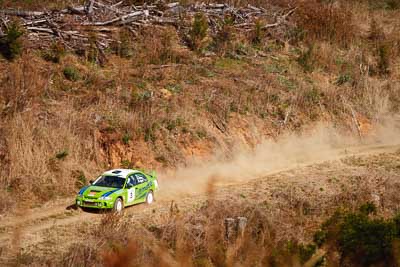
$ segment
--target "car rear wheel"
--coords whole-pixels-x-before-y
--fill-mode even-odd
[[[154,200],[154,196],[152,191],[149,191],[146,197],[146,203],[148,204],[152,204]]]
[[[123,203],[121,199],[122,198],[117,198],[114,203],[114,205],[113,210],[118,213],[121,212],[122,212],[122,211],[124,207]]]

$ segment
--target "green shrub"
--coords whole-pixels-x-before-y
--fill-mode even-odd
[[[208,27],[209,29],[207,17],[203,14],[198,12],[195,16],[191,29],[189,33],[189,46],[194,50],[201,50],[201,49],[203,45],[203,41],[207,35]]]
[[[308,102],[312,104],[317,104],[320,100],[322,96],[321,91],[314,87],[305,92],[304,96],[307,101]]]
[[[306,245],[300,245],[299,248],[299,252],[300,262],[303,264],[309,260],[316,251],[316,246],[313,244],[310,244]]]
[[[146,127],[144,133],[144,138],[146,142],[148,142],[150,141],[154,143],[156,141],[156,137],[155,132],[158,128],[160,126],[156,123],[153,123],[150,127]]]
[[[254,45],[258,45],[262,42],[264,35],[263,26],[263,22],[260,20],[256,20],[255,23],[252,33],[251,37],[251,41]]]
[[[78,81],[80,78],[80,74],[78,70],[73,66],[68,66],[64,68],[63,73],[65,78],[71,81]]]
[[[378,64],[377,69],[378,67],[378,73],[382,75],[386,75],[389,74],[390,62],[390,45],[387,43],[380,43],[377,48],[378,60]]]
[[[47,61],[55,63],[59,63],[61,59],[62,55],[63,57],[65,53],[65,48],[63,44],[59,42],[54,42],[50,48],[51,49],[42,51],[42,57]]]
[[[63,150],[65,151],[58,152],[55,157],[60,160],[65,159],[68,155],[69,154],[67,150]]]
[[[175,129],[184,125],[184,120],[181,118],[177,118],[174,120],[167,120],[166,123],[166,127],[169,131],[173,131]]]
[[[368,202],[360,206],[359,210],[360,212],[361,213],[365,215],[376,214],[377,210],[376,206],[372,203],[370,202]]]
[[[83,171],[79,170],[77,170],[73,172],[73,176],[75,176],[75,187],[78,188],[79,188],[87,184],[87,179]]]
[[[348,73],[342,73],[344,74],[340,74],[337,78],[335,82],[336,85],[340,86],[349,82],[352,82],[353,80],[350,74]]]
[[[225,55],[228,52],[233,52],[234,48],[232,41],[234,37],[234,33],[233,22],[232,18],[230,16],[226,16],[218,21],[219,25],[219,29],[215,35],[213,37],[213,41],[211,45],[214,50],[221,55]]]
[[[392,258],[392,243],[395,233],[394,225],[392,222],[381,219],[370,219],[366,214],[348,214],[344,219],[343,223],[340,226],[338,241],[342,257],[347,257],[357,262],[358,260],[363,266],[368,266],[374,263],[384,262],[388,259]]]
[[[170,84],[166,86],[166,89],[171,92],[174,93],[180,93],[182,90],[182,86],[179,84]]]
[[[319,247],[323,245],[327,239],[327,232],[323,230],[319,230],[314,234],[313,239],[314,243]]]
[[[301,51],[299,56],[297,59],[298,64],[302,67],[305,72],[311,72],[314,68],[313,51],[314,47],[313,45],[309,45],[305,50]]]
[[[116,50],[117,54],[118,55],[123,58],[130,58],[133,56],[132,41],[132,37],[130,31],[126,28],[124,28],[120,30],[119,35],[119,41],[117,44]]]
[[[125,133],[122,138],[122,142],[126,145],[130,143],[129,142],[132,138],[132,137],[129,133]]]
[[[20,39],[20,38],[23,34],[23,32],[19,25],[16,23],[12,23],[8,28],[5,33],[5,36],[0,39],[0,52],[3,56],[5,58],[9,60],[12,60],[18,56],[22,53],[22,43]]]
[[[370,217],[376,212],[376,208],[374,204],[367,202],[361,206],[357,212],[342,211],[338,211],[328,220],[322,225],[322,229],[314,234],[314,241],[319,247],[328,240],[336,244],[340,254],[341,262],[346,262],[352,265],[359,266],[370,266],[376,264],[383,266],[391,266],[394,257],[393,252],[393,243],[400,240],[400,214],[392,218],[386,219]]]

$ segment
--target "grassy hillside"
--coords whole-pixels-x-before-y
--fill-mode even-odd
[[[216,150],[229,154],[236,145],[254,147],[262,138],[274,138],[285,132],[298,131],[313,125],[318,121],[329,122],[354,133],[362,133],[386,114],[398,112],[400,97],[399,83],[400,15],[398,0],[379,1],[298,1],[269,1],[261,5],[283,11],[289,6],[297,6],[296,10],[284,26],[277,29],[262,29],[263,21],[255,23],[252,31],[242,31],[229,25],[229,20],[221,20],[221,30],[213,35],[199,16],[197,20],[189,21],[193,32],[188,40],[179,35],[174,27],[151,26],[142,30],[135,36],[122,27],[117,37],[119,42],[103,55],[94,46],[85,51],[73,51],[56,42],[48,50],[38,50],[19,27],[17,20],[1,40],[0,81],[0,176],[1,196],[0,213],[9,210],[18,202],[30,199],[29,204],[41,203],[71,194],[101,171],[113,167],[137,167],[161,169],[173,168],[194,157],[206,158]],[[63,1],[39,2],[33,1],[4,1],[1,6],[40,10],[64,7],[75,2]],[[249,2],[239,1],[243,6]]]

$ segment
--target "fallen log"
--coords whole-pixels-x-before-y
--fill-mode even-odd
[[[46,32],[52,34],[56,33],[51,29],[47,28],[33,27],[27,27],[27,30],[41,32]]]
[[[27,26],[39,24],[47,22],[47,19],[41,19],[39,20],[29,21],[22,24],[23,26]]]
[[[123,16],[117,17],[113,19],[107,21],[99,22],[87,22],[82,24],[82,25],[89,26],[104,26],[108,25],[121,21],[125,21],[133,17],[142,15],[145,13],[142,11],[136,11],[129,14]]]
[[[42,16],[46,14],[45,12],[35,11],[17,10],[0,10],[0,14],[3,15],[19,16],[24,17],[35,17]]]

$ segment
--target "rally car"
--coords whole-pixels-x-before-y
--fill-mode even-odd
[[[116,169],[105,172],[88,186],[81,188],[76,198],[76,205],[83,208],[112,209],[117,212],[121,212],[124,207],[144,202],[151,204],[154,199],[154,193],[158,188],[158,182],[155,173],[149,174],[138,170],[126,169]]]

